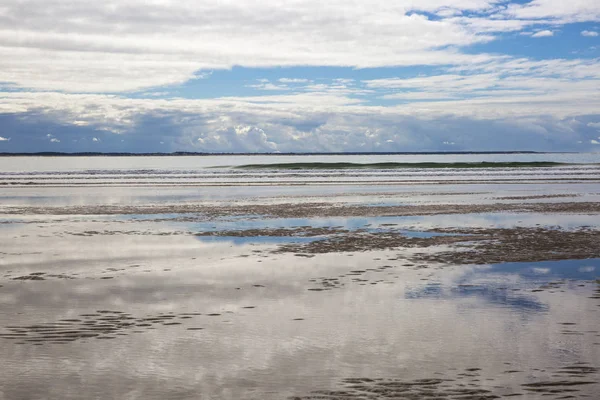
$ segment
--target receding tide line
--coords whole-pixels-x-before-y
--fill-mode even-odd
[[[237,166],[234,168],[243,169],[288,169],[292,170],[307,169],[394,169],[411,168],[415,169],[424,168],[458,168],[462,169],[469,168],[517,168],[550,167],[585,165],[590,164],[577,164],[541,161],[542,162],[461,162],[447,163],[431,162],[409,163],[388,162],[372,163],[324,162],[296,163],[278,163],[252,164]]]

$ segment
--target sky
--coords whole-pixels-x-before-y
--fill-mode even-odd
[[[222,0],[2,0],[0,7],[0,152],[85,152],[270,152],[539,151],[600,151],[600,1],[596,0]]]

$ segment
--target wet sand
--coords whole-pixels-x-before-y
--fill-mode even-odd
[[[181,214],[184,219],[186,214],[199,214],[203,219],[210,218],[219,218],[235,216],[260,216],[264,218],[307,218],[311,217],[402,216],[506,212],[539,213],[600,213],[600,202],[522,203],[510,203],[478,204],[467,205],[463,204],[410,205],[394,206],[356,206],[340,204],[322,203],[294,203],[284,202],[273,204],[234,205],[219,206],[188,204],[176,204],[165,206],[158,205],[146,206],[125,206],[121,205],[52,207],[7,207],[4,212],[9,215],[126,215]]]

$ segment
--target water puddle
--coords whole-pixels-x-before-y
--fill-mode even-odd
[[[521,280],[534,283],[545,283],[557,280],[594,280],[600,277],[600,257],[594,259],[572,260],[549,261],[518,263],[505,263],[492,265],[487,269],[481,271],[477,271],[473,276],[466,277],[465,280],[507,275],[516,276]]]
[[[458,228],[501,228],[524,227],[555,227],[559,226],[564,229],[570,229],[584,226],[598,228],[600,223],[592,221],[588,215],[573,214],[513,213],[500,212],[496,213],[446,214],[414,216],[350,217],[312,218],[270,218],[258,215],[231,216],[207,221],[203,217],[193,214],[170,214],[148,215],[139,214],[118,216],[117,219],[133,222],[168,222],[171,227],[197,231],[241,230],[250,229],[311,227],[318,228],[334,228],[350,230],[367,229],[405,230],[409,235],[411,231],[425,231],[437,229]]]
[[[464,272],[449,282],[429,282],[425,284],[412,287],[406,292],[406,299],[428,298],[435,299],[466,297],[478,297],[495,304],[530,311],[547,311],[547,306],[536,298],[535,294],[544,292],[553,293],[560,291],[579,289],[584,290],[591,290],[595,288],[597,280],[600,276],[600,258],[592,259],[531,262],[513,263],[504,263],[481,266],[462,266],[458,268]]]

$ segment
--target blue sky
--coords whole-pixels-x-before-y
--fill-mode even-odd
[[[0,152],[58,151],[197,152],[467,151],[486,150],[600,151],[600,2],[596,0],[413,0],[397,1],[235,0],[222,2],[190,0],[109,0],[95,4],[82,0],[4,0],[0,6]]]

